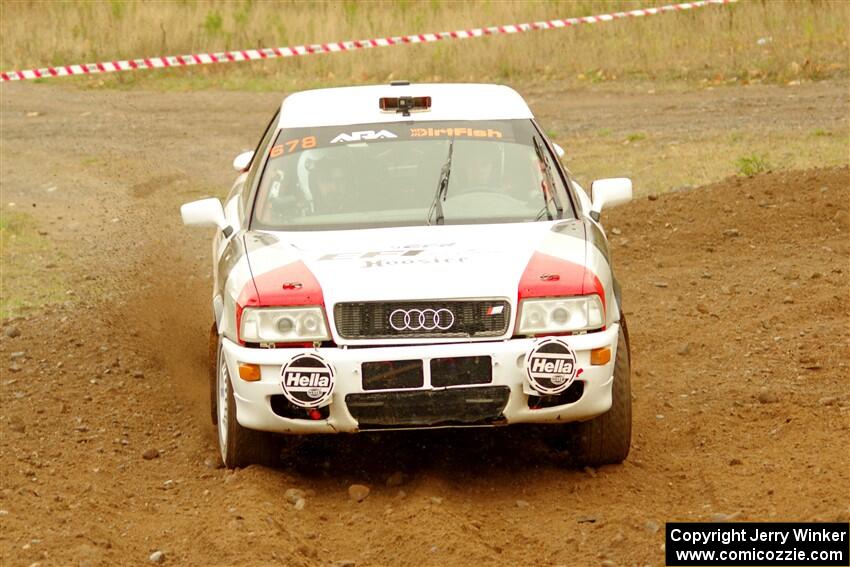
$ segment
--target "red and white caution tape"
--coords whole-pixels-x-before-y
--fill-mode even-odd
[[[709,6],[733,3],[738,0],[695,0],[695,1],[607,14],[565,19],[559,19],[529,23],[488,27],[454,31],[379,38],[356,41],[348,41],[288,47],[240,50],[236,51],[144,58],[140,59],[69,65],[0,73],[0,78],[3,82],[75,75],[85,75],[143,69],[156,69],[216,63],[223,63],[342,52],[363,49],[409,44],[427,43],[452,39],[468,39],[496,35],[564,28],[582,24],[601,23],[625,18],[640,17],[687,10]]]

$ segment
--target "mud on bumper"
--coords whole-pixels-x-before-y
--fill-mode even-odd
[[[534,339],[445,344],[364,348],[276,349],[244,348],[224,338],[224,353],[232,381],[238,421],[243,427],[273,432],[297,434],[349,432],[382,429],[444,427],[582,421],[598,416],[611,408],[611,388],[619,325],[613,325],[604,331],[563,338],[575,352],[581,373],[567,390],[556,396],[539,396],[529,392],[524,359],[537,343]],[[335,385],[329,405],[315,410],[296,407],[284,397],[281,382],[281,369],[295,357],[306,352],[315,353],[334,367]],[[261,370],[260,381],[248,382],[239,379],[239,363],[258,364]],[[603,347],[611,348],[611,361],[602,365],[590,365],[590,350]],[[382,365],[389,365],[393,371],[381,374]]]

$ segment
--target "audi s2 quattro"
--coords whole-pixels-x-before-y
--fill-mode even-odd
[[[233,165],[240,173],[224,203],[214,198],[187,203],[180,208],[184,224],[216,227],[212,245],[213,275],[210,363],[211,413],[225,466],[236,467],[273,458],[286,434],[348,433],[375,430],[539,424],[544,436],[567,448],[579,464],[620,463],[629,452],[631,424],[629,337],[600,211],[631,198],[631,181],[623,178],[595,180],[588,195],[558,159],[563,151],[549,140],[520,95],[506,86],[465,84],[397,84],[325,89],[287,95],[253,151],[238,155]]]

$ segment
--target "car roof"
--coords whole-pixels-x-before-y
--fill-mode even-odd
[[[481,84],[394,84],[321,89],[297,92],[286,97],[281,106],[278,128],[289,128],[420,121],[531,119],[533,115],[523,98],[513,89],[503,85]],[[380,111],[379,98],[400,96],[431,97],[431,109],[424,112],[414,112],[406,117],[400,113]]]

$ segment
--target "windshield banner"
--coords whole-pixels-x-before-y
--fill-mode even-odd
[[[484,141],[517,142],[515,126],[511,121],[478,121],[465,123],[451,122],[432,122],[424,123],[417,121],[415,128],[408,123],[384,124],[369,124],[344,127],[336,126],[327,127],[290,129],[281,131],[275,144],[270,150],[269,157],[274,158],[297,153],[303,150],[365,143],[430,139],[472,139]]]

